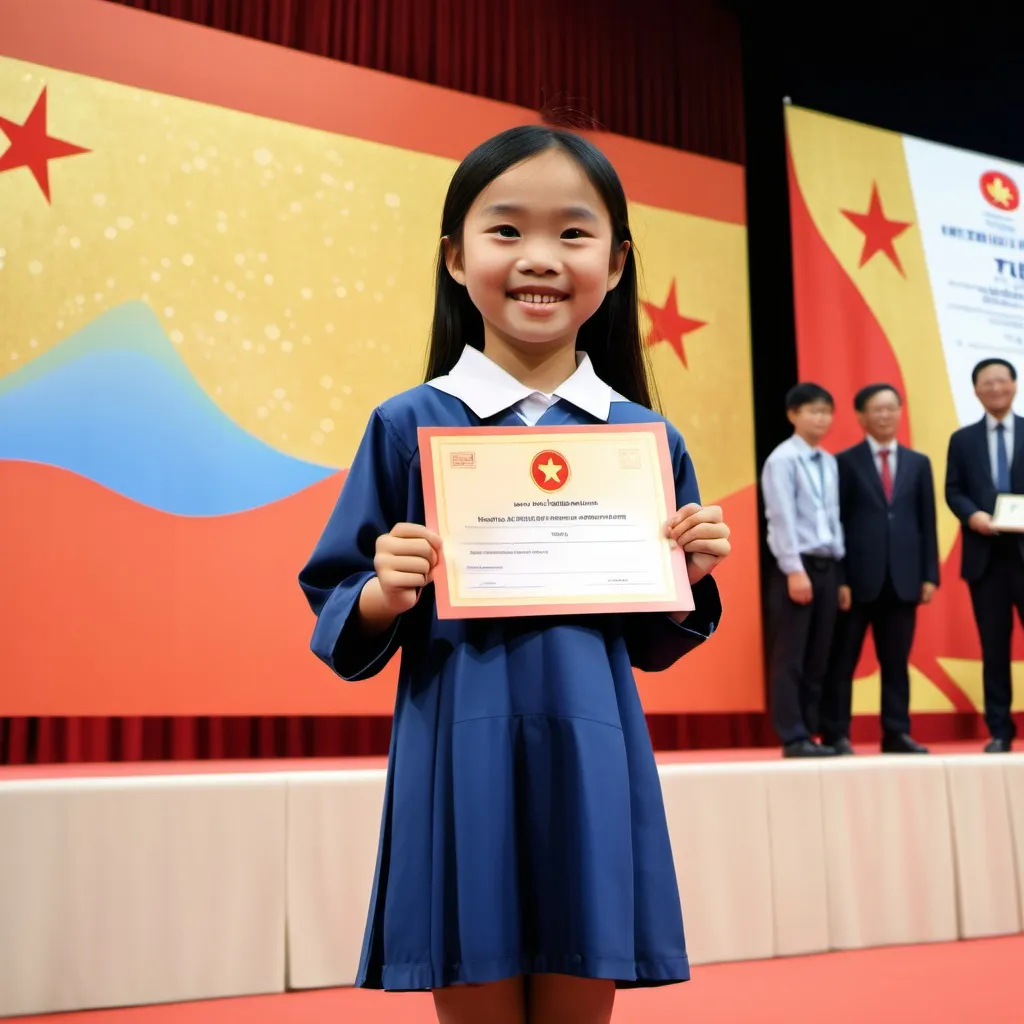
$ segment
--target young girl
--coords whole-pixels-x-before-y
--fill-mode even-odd
[[[689,615],[619,614],[439,621],[431,581],[441,541],[425,528],[417,428],[662,422],[652,407],[639,327],[636,264],[622,185],[606,157],[579,136],[535,125],[508,130],[475,149],[456,170],[445,201],[427,382],[375,409],[332,516],[299,581],[317,617],[311,649],[346,681],[372,677],[402,648],[377,867],[357,985],[390,990],[432,990],[441,1023],[608,1022],[616,988],[686,981],[689,975],[677,886],[655,760],[631,667],[661,671],[711,635],[722,612],[711,570],[730,550],[720,508],[700,506],[694,471],[681,435],[668,423],[678,509],[666,525],[667,534],[684,549],[696,607]]]

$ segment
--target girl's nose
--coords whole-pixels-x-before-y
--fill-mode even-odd
[[[524,246],[517,264],[517,270],[523,273],[544,274],[561,272],[561,262],[557,256],[553,245],[545,240],[537,239]]]

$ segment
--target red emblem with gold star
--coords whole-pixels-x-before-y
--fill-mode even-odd
[[[531,464],[531,476],[535,484],[546,492],[554,492],[560,490],[568,481],[570,474],[569,464],[563,455],[553,450],[544,450],[535,456]]]
[[[980,177],[979,184],[982,195],[989,204],[1003,212],[1012,212],[1020,206],[1020,190],[1012,178],[1002,172],[988,171]]]

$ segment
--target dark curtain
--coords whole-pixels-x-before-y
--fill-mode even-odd
[[[743,111],[740,28],[734,15],[712,0],[503,0],[110,0],[116,2],[386,72],[535,109],[570,106],[596,118],[607,130],[735,162],[744,161]]]
[[[429,0],[109,0],[315,54],[535,109],[569,108],[615,132],[737,163],[745,161],[740,29],[735,16],[711,0],[633,0]],[[0,720],[0,763],[363,755],[387,753],[390,718],[260,718],[57,718]],[[651,735],[657,749],[748,746],[772,741],[761,715],[755,715],[650,716]]]

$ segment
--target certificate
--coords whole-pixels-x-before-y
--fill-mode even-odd
[[[675,509],[675,489],[665,425],[649,424],[504,428],[419,428],[419,438],[427,527],[440,535],[444,553],[434,574],[437,612],[440,618],[693,610],[683,552],[665,536],[664,525]]]
[[[1024,495],[1003,494],[997,496],[993,517],[990,525],[992,529],[1001,532],[1024,532]]]

